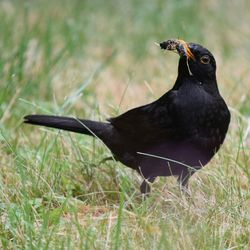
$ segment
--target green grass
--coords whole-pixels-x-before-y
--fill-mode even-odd
[[[250,7],[249,1],[238,1],[234,3],[227,1],[132,1],[64,0],[12,1],[2,0],[0,4],[0,164],[0,249],[7,249],[250,249],[250,136],[249,127],[250,103],[249,66],[250,36],[248,11]],[[103,120],[133,107],[152,101],[170,88],[175,80],[178,57],[170,53],[164,53],[154,46],[154,42],[177,37],[203,44],[213,52],[217,60],[219,88],[232,110],[232,120],[225,144],[210,164],[193,176],[190,182],[191,198],[187,198],[181,194],[174,178],[160,178],[153,186],[153,193],[147,201],[141,202],[139,191],[140,178],[136,173],[116,162],[99,163],[111,154],[101,142],[88,137],[50,129],[34,127],[22,124],[23,116],[32,113],[71,115],[99,120]]]

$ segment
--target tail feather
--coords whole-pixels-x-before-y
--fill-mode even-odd
[[[68,117],[53,116],[43,115],[29,115],[24,117],[24,123],[49,127],[56,128],[73,132],[80,133],[93,136],[98,136],[98,137],[102,135],[110,124],[109,123],[86,120]]]

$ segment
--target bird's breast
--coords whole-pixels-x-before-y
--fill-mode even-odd
[[[196,99],[191,96],[186,96],[185,102],[180,102],[180,105],[177,110],[176,115],[179,124],[181,124],[181,129],[189,140],[199,147],[203,147],[211,149],[217,151],[223,142],[228,129],[229,124],[230,120],[230,114],[226,105],[224,101],[221,97],[214,97],[209,95],[205,93],[201,93]]]

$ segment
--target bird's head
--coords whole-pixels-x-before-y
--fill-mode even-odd
[[[198,44],[192,43],[188,43],[182,40],[178,39],[170,39],[172,40],[164,41],[158,45],[163,49],[173,51],[177,51],[180,56],[178,72],[178,75],[184,77],[188,76],[192,76],[196,78],[199,82],[203,83],[210,82],[216,82],[216,62],[211,52],[202,46]]]

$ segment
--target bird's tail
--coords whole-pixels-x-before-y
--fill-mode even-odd
[[[102,137],[101,135],[106,132],[107,132],[107,128],[111,125],[109,123],[86,120],[68,117],[55,116],[41,115],[29,115],[24,117],[24,123],[49,127],[56,128],[73,132],[85,134],[93,136]]]

